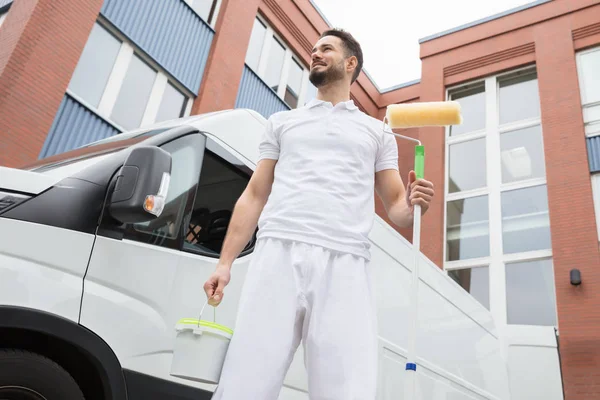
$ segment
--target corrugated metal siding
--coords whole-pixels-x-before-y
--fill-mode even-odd
[[[13,0],[0,0],[0,9],[1,9],[6,6],[13,2]]]
[[[83,146],[92,142],[112,136],[119,133],[117,129],[89,110],[67,94],[66,93],[62,101],[51,128],[48,134],[40,155],[41,158],[57,154]]]
[[[193,93],[198,94],[199,89],[214,34],[213,30],[182,0],[105,0],[101,12],[104,16],[132,41]]]
[[[280,99],[274,91],[263,82],[246,64],[242,77],[236,101],[236,108],[247,108],[255,110],[266,118],[277,112],[291,109],[284,101]]]
[[[600,172],[600,136],[594,136],[596,137],[586,138],[587,144],[588,158],[590,170],[592,173],[596,172]]]

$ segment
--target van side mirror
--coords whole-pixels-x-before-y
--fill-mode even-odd
[[[159,217],[163,211],[169,186],[172,162],[170,154],[161,148],[154,146],[141,146],[132,149],[124,164],[116,175],[116,182],[110,200],[109,211],[112,216],[122,223],[137,223],[151,221]]]

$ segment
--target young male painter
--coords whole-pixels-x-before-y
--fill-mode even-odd
[[[317,97],[302,107],[270,116],[259,148],[260,154],[257,167],[246,189],[236,204],[217,268],[204,286],[210,304],[216,306],[222,301],[232,264],[258,227],[258,238],[241,297],[235,328],[214,400],[276,400],[293,357],[301,339],[304,346],[310,400],[375,400],[377,369],[377,335],[375,297],[372,288],[368,235],[374,219],[374,188],[382,200],[392,222],[401,227],[411,227],[413,205],[418,204],[426,211],[434,193],[432,182],[415,179],[415,171],[409,171],[406,189],[398,170],[398,152],[395,137],[382,131],[382,122],[362,113],[350,99],[350,87],[361,71],[363,58],[360,46],[350,34],[341,30],[330,30],[323,33],[312,51],[310,80],[318,89]]]

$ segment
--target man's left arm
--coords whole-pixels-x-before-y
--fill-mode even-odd
[[[419,204],[422,209],[422,215],[426,212],[434,195],[433,183],[424,179],[416,179],[416,175],[414,171],[410,171],[408,177],[406,187],[398,171],[394,169],[385,169],[375,173],[375,189],[383,203],[389,218],[395,225],[406,228],[412,226],[414,205]]]

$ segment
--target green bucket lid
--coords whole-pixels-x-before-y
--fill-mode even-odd
[[[222,331],[231,334],[233,334],[233,330],[225,326],[212,322],[203,320],[199,320],[190,318],[185,318],[178,321],[178,324],[189,325],[194,325],[199,326],[197,325],[208,327]]]

